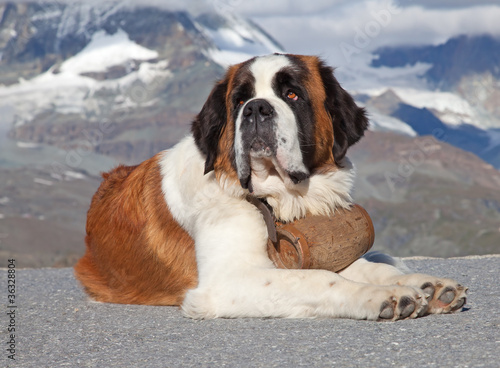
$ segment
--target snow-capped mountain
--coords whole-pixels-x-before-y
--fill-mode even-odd
[[[256,24],[250,20],[239,17],[232,13],[224,13],[224,17],[216,13],[206,13],[196,17],[196,22],[199,26],[199,30],[209,39],[213,41],[216,47],[208,49],[207,56],[225,68],[230,65],[239,63],[257,55],[261,55],[276,52],[283,52],[284,50],[280,44]]]
[[[177,141],[188,129],[190,119],[186,113],[195,113],[204,100],[214,80],[222,74],[223,67],[259,54],[265,54],[283,50],[274,40],[255,24],[233,14],[205,13],[195,16],[185,11],[173,11],[147,6],[135,6],[122,2],[104,2],[100,5],[81,3],[29,3],[21,4],[7,3],[0,7],[1,24],[0,39],[0,84],[0,108],[13,107],[12,113],[1,118],[0,125],[13,125],[9,135],[17,141],[48,144],[68,150],[81,148],[91,140],[94,151],[129,161],[141,160]],[[153,127],[141,127],[143,120],[154,121]],[[113,129],[102,129],[103,121],[109,122]]]
[[[500,168],[500,110],[497,105],[500,100],[500,41],[490,36],[471,37],[462,36],[448,40],[443,44],[432,46],[407,47],[386,47],[375,51],[371,66],[364,69],[371,72],[372,85],[364,89],[360,81],[357,87],[358,99],[364,103],[372,116],[372,130],[390,130],[411,135],[433,135],[438,139],[474,153],[497,168]],[[400,70],[411,70],[415,71],[411,77]],[[383,79],[393,70],[392,80]]]

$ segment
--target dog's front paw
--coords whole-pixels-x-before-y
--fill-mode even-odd
[[[428,307],[428,303],[423,290],[415,288],[403,286],[395,286],[391,287],[387,287],[387,292],[390,296],[383,301],[380,307],[380,312],[377,321],[393,321],[403,319],[416,318],[425,314]]]
[[[439,278],[423,274],[408,274],[410,275],[399,276],[395,282],[398,285],[406,285],[420,288],[425,293],[428,304],[426,314],[431,314],[450,313],[461,309],[466,302],[466,296],[468,288],[458,284],[455,280],[446,278]]]
[[[425,280],[420,286],[423,291],[428,295],[428,300],[429,306],[427,314],[446,313],[450,313],[461,309],[466,302],[466,295],[468,288],[458,284],[455,280],[443,278],[437,278],[429,277],[429,280]]]

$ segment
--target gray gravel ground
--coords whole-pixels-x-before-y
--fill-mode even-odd
[[[463,311],[450,315],[436,315],[391,323],[345,320],[226,319],[199,321],[184,318],[178,308],[104,304],[89,301],[74,278],[72,269],[42,269],[16,270],[16,361],[8,360],[8,317],[6,312],[1,313],[1,348],[0,366],[23,367],[218,367],[387,367],[500,367],[500,256],[487,256],[452,259],[410,259],[405,262],[415,271],[450,277],[469,287],[468,301]],[[0,276],[5,286],[0,293],[2,307],[7,309],[7,270],[1,269]]]

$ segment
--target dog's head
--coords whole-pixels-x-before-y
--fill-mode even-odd
[[[278,176],[285,186],[291,187],[307,179],[317,170],[341,166],[348,147],[357,142],[363,135],[368,123],[364,110],[356,105],[352,98],[339,84],[333,75],[333,69],[327,66],[317,57],[307,56],[274,54],[255,58],[229,68],[224,79],[217,83],[193,124],[192,131],[197,145],[206,157],[205,172],[215,171],[238,179],[242,187],[254,191],[256,181],[262,183],[270,176]]]

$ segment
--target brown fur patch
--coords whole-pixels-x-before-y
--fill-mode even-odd
[[[310,74],[308,79],[306,80],[305,85],[313,105],[316,123],[315,128],[315,137],[316,141],[315,154],[313,162],[313,167],[317,167],[335,165],[332,150],[334,139],[334,135],[331,117],[325,109],[324,103],[327,98],[319,70],[319,66],[320,60],[315,56],[294,55],[299,59],[307,66]]]
[[[230,96],[236,74],[241,65],[240,63],[239,65],[231,66],[226,73],[225,79],[228,83],[228,90],[226,94],[226,101],[225,99],[227,114],[227,121],[220,138],[218,147],[219,153],[214,164],[214,171],[217,179],[220,180],[223,175],[225,179],[233,180],[238,183],[238,178],[237,173],[232,164],[231,160],[232,158],[229,153],[233,151],[234,138],[235,134],[234,129],[234,122],[232,116],[233,111],[231,105]]]
[[[86,253],[75,267],[75,275],[90,295],[98,301],[129,304],[180,305],[187,289],[197,286],[197,268],[195,260],[194,242],[173,218],[165,202],[161,187],[161,176],[159,164],[160,154],[135,167],[120,166],[109,173],[103,175],[104,180],[92,200],[87,220]]]

